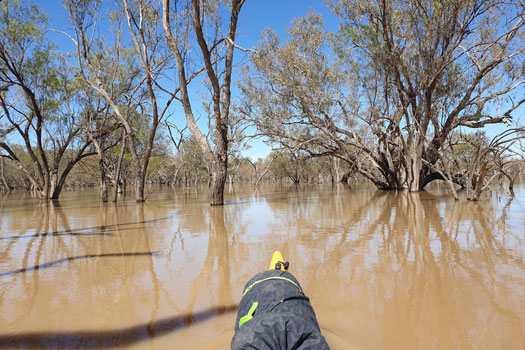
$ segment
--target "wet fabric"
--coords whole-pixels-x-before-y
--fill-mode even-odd
[[[321,334],[315,313],[308,299],[304,294],[299,283],[292,274],[286,271],[270,270],[255,275],[245,286],[239,308],[235,325],[235,332],[231,346],[231,350],[245,350],[249,349],[268,350],[325,350],[330,348]]]

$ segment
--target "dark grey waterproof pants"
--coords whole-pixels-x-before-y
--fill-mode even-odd
[[[299,283],[292,274],[286,271],[276,270],[270,270],[255,275],[245,286],[237,317],[234,336],[232,340],[231,349],[236,350],[256,349],[261,350],[325,350],[330,349],[321,333],[315,313],[308,299],[304,294]]]

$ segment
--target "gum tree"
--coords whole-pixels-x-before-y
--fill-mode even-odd
[[[224,205],[224,188],[227,177],[229,139],[228,134],[231,99],[231,86],[235,45],[238,17],[245,0],[234,0],[228,1],[229,24],[224,35],[220,16],[222,7],[222,1],[202,1],[198,0],[184,1],[163,0],[163,26],[168,45],[176,61],[177,72],[180,94],[177,98],[182,104],[189,129],[204,154],[211,174],[210,193],[210,205]],[[209,88],[211,97],[210,122],[212,137],[211,143],[199,127],[194,116],[195,100],[191,98],[188,89],[188,81],[201,71],[205,71],[205,83]],[[197,47],[192,46],[195,41]]]
[[[342,0],[330,2],[334,12],[343,19],[336,37],[324,30],[321,16],[313,14],[295,20],[289,31],[290,39],[283,44],[271,30],[266,33],[252,60],[254,69],[247,73],[241,88],[245,94],[243,112],[258,128],[261,133],[288,149],[300,149],[314,156],[334,156],[346,161],[350,167],[380,188],[418,191],[434,180],[443,178],[439,160],[445,150],[447,137],[456,129],[479,130],[490,124],[499,124],[505,128],[523,102],[524,31],[523,6],[520,0],[510,1],[453,0],[441,2],[427,0],[403,1],[386,1]]]
[[[353,143],[372,160],[376,178],[380,179],[383,188],[404,188],[414,191],[420,190],[431,181],[442,177],[434,168],[450,133],[458,128],[479,130],[490,124],[503,124],[511,119],[513,113],[525,100],[522,93],[524,56],[524,8],[521,0],[510,1],[454,0],[443,2],[425,0],[403,1],[356,1],[342,0],[332,2],[333,10],[344,20],[339,33],[338,52],[347,63],[360,62],[350,71],[360,82],[359,88],[366,101],[363,105],[366,115],[360,115],[376,141],[376,147],[368,147],[357,134]]]
[[[144,192],[145,179],[159,125],[168,112],[168,108],[176,95],[161,87],[163,76],[169,68],[170,60],[162,44],[164,38],[160,23],[160,15],[152,2],[141,0],[124,0],[117,5],[118,9],[107,13],[114,27],[105,37],[98,34],[96,27],[101,16],[100,0],[67,0],[66,2],[75,33],[71,38],[77,47],[78,63],[85,83],[106,100],[110,108],[110,114],[114,116],[125,130],[127,142],[133,162],[135,174],[135,194],[137,203],[145,201]],[[130,45],[125,44],[124,36],[132,38]]]
[[[0,3],[0,30],[3,34],[0,38],[0,84],[2,92],[0,96],[0,121],[6,127],[0,140],[1,157],[6,158],[15,163],[28,179],[34,191],[43,199],[57,199],[72,168],[82,159],[93,154],[90,148],[92,142],[83,136],[77,122],[80,116],[68,107],[74,102],[72,97],[76,94],[74,79],[76,72],[68,66],[67,57],[58,54],[54,45],[48,41],[44,35],[47,26],[45,14],[34,5],[24,5],[18,1],[5,1]],[[32,161],[28,164],[22,160],[27,154]],[[17,146],[23,144],[23,151]]]

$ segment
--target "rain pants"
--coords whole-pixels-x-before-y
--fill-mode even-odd
[[[299,283],[290,272],[278,270],[268,270],[255,275],[245,286],[240,304],[235,327],[235,332],[231,345],[231,350],[245,350],[249,349],[268,350],[328,350],[329,347],[321,334],[315,313],[308,299],[304,294]]]

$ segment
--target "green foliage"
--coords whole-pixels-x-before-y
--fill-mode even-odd
[[[458,170],[467,167],[475,162],[477,156],[480,149],[488,146],[489,140],[484,131],[478,131],[478,132],[467,134],[456,132],[451,135],[451,149],[447,155],[450,159],[454,159]]]
[[[10,66],[9,69],[4,60],[0,60],[0,79],[5,80],[9,80],[9,71],[15,70],[21,73],[30,70],[40,72],[46,65],[51,48],[45,41],[44,33],[47,23],[47,17],[44,12],[33,4],[14,0],[5,0],[0,3],[0,31],[2,34],[0,37],[0,50],[9,56]]]
[[[181,143],[180,150],[178,154],[178,158],[183,162],[185,168],[189,170],[189,171],[193,171],[199,174],[206,169],[205,167],[206,161],[203,153],[197,142],[193,138],[189,138],[191,139],[185,140]]]
[[[0,39],[3,45],[7,45],[11,44],[22,48],[31,42],[38,42],[42,40],[43,30],[47,23],[48,18],[41,9],[31,3],[28,6],[27,1],[11,0],[4,0],[0,2],[0,29],[3,39]]]
[[[283,44],[273,30],[266,31],[252,60],[255,72],[247,71],[241,89],[247,101],[244,111],[258,128],[269,140],[291,151],[302,150],[313,156],[338,156],[381,188],[408,188],[418,190],[437,177],[435,167],[448,136],[459,127],[482,129],[484,125],[502,123],[523,101],[519,90],[525,53],[523,49],[524,25],[522,18],[523,4],[518,1],[503,2],[474,0],[423,1],[335,0],[328,3],[341,19],[339,30],[334,36],[323,29],[321,17],[313,13],[295,20],[288,31],[290,39]],[[499,111],[508,107],[508,113]]]
[[[340,108],[339,102],[346,100],[344,87],[346,83],[345,71],[336,59],[331,49],[332,36],[324,28],[322,16],[312,12],[307,15],[296,19],[287,31],[291,38],[282,44],[276,33],[269,28],[264,34],[255,54],[251,57],[255,71],[245,71],[243,82],[239,86],[244,95],[245,106],[244,111],[261,132],[267,135],[271,141],[286,143],[291,146],[303,143],[307,147],[311,146],[306,141],[320,137],[325,137],[324,129],[328,118],[338,125],[346,124],[350,125],[354,122],[345,117]]]

